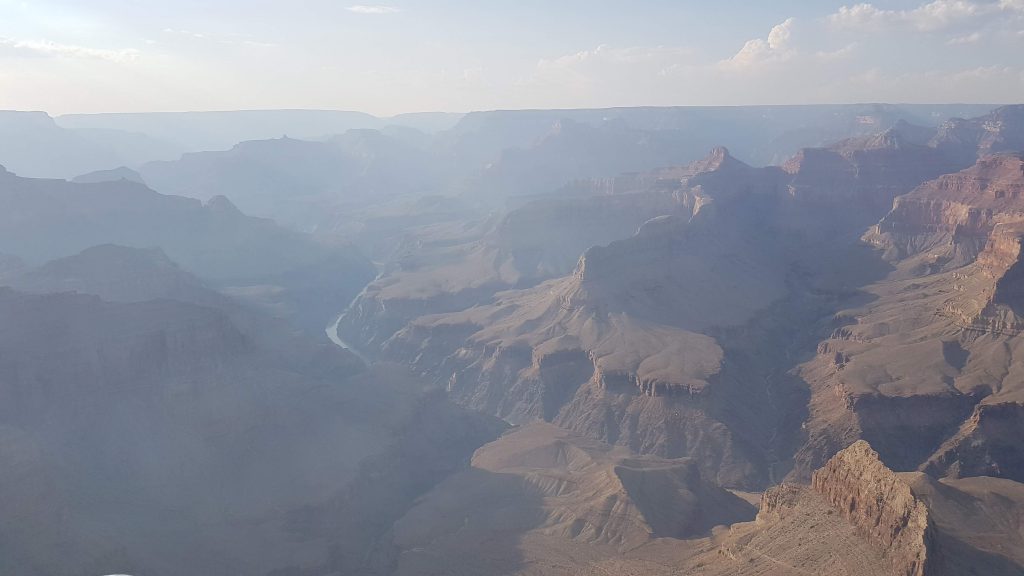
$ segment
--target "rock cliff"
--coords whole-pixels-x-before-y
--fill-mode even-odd
[[[797,457],[798,476],[805,477],[839,447],[862,437],[869,440],[887,464],[899,470],[927,469],[956,471],[952,436],[970,437],[971,421],[995,405],[1019,401],[1020,389],[1013,374],[1020,330],[1020,241],[1024,210],[1021,194],[1024,177],[1024,162],[1018,153],[984,157],[970,168],[927,182],[895,201],[892,210],[864,237],[882,249],[893,268],[884,279],[864,287],[872,301],[835,314],[835,331],[819,345],[817,357],[799,369],[812,391],[809,439]],[[999,451],[1000,459],[989,452],[967,468],[1020,478],[1015,453]]]
[[[938,481],[922,473],[897,473],[882,464],[878,454],[865,441],[859,441],[841,450],[815,473],[811,485],[782,484],[764,492],[755,523],[736,524],[718,538],[716,554],[698,555],[690,564],[712,575],[747,575],[840,574],[848,576],[956,576],[966,574],[1012,575],[1020,573],[1022,562],[1019,525],[1024,486],[1017,482],[981,477],[960,480],[946,479]]]
[[[933,528],[930,524],[926,505],[914,496],[909,486],[883,464],[867,442],[859,441],[837,454],[821,469],[813,474],[811,487],[844,518],[869,540],[877,544],[892,563],[897,574],[904,576],[923,576],[929,573],[930,549],[934,544]]]

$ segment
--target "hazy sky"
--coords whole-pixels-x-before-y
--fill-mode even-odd
[[[396,0],[383,4],[355,4],[342,0],[0,0],[0,109],[41,109],[56,114],[71,112],[288,108],[352,109],[387,115],[405,111],[702,104],[804,103],[872,101],[909,102],[1024,102],[1024,0],[884,1],[858,4],[826,1],[546,0]]]

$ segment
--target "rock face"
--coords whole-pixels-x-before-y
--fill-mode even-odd
[[[1015,373],[1020,330],[1019,309],[1020,231],[1024,216],[1021,194],[1024,183],[1024,162],[1018,153],[984,157],[968,169],[930,181],[896,200],[891,211],[865,237],[880,248],[893,269],[885,278],[864,287],[871,299],[867,304],[841,311],[835,316],[836,329],[818,348],[818,356],[799,369],[812,391],[808,441],[797,457],[797,474],[804,478],[830,454],[861,437],[869,440],[889,466],[902,470],[924,469],[954,474],[959,466],[1020,480],[1019,453],[1008,445],[998,449],[979,448],[973,459],[965,439],[985,437],[984,414],[991,409],[996,428],[1017,426],[1013,404],[1022,398]],[[971,464],[954,460],[959,453]]]
[[[844,141],[828,148],[804,149],[784,164],[784,169],[794,175],[790,185],[790,193],[806,202],[839,201],[850,214],[860,220],[874,218],[890,208],[894,198],[912,189],[920,183],[955,169],[969,165],[969,163],[952,163],[946,155],[932,147],[914,141],[913,131],[905,127],[888,129],[883,133]]]
[[[909,485],[905,483],[892,471],[884,466],[867,442],[859,441],[840,452],[812,476],[812,488],[845,518],[870,540],[878,544],[892,562],[896,573],[902,576],[923,576],[929,572],[929,550],[933,545],[934,536],[925,504],[914,497]]]
[[[899,574],[883,548],[867,538],[852,524],[844,519],[818,494],[804,486],[783,484],[764,492],[756,522],[732,526],[728,532],[720,536],[714,551],[699,556],[688,564],[694,568],[707,567],[703,570],[710,575],[741,575],[788,576],[794,574],[834,574],[846,576],[894,576]]]
[[[690,566],[708,566],[707,574],[772,575],[807,574],[951,576],[965,574],[1017,575],[1022,570],[1019,523],[1024,484],[982,477],[960,480],[946,479],[939,481],[920,473],[896,473],[886,467],[868,444],[860,440],[838,453],[814,474],[811,486],[782,484],[765,491],[755,523],[735,525],[718,538],[717,554],[696,555]]]
[[[887,257],[894,260],[903,259],[946,244],[953,244],[956,250],[943,265],[960,265],[972,261],[982,251],[995,228],[1014,224],[1024,218],[1024,180],[1022,174],[1024,159],[1017,153],[984,158],[968,169],[941,177],[896,200],[890,213],[870,232],[869,239],[885,249]],[[991,248],[996,251],[1000,247],[996,245]]]

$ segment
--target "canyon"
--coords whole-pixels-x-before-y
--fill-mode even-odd
[[[180,154],[128,162],[100,161],[71,181],[0,171],[0,477],[0,573],[231,573],[282,576],[685,574],[901,576],[1010,575],[1024,572],[1024,402],[1017,351],[1024,341],[1024,107],[860,106],[510,111],[382,119],[346,114],[68,117],[63,130],[135,130],[154,141],[177,137]],[[197,127],[208,121],[222,127],[216,149]]]

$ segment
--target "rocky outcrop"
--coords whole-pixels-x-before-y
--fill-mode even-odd
[[[1021,248],[1024,237],[1024,221],[996,226],[990,235],[984,249],[978,255],[973,273],[960,273],[956,275],[958,296],[945,306],[944,311],[952,315],[967,329],[989,334],[1018,335],[1024,328],[1024,265],[1021,261]]]
[[[1018,153],[984,157],[969,168],[923,184],[896,200],[891,211],[864,237],[885,250],[884,256],[894,268],[883,279],[865,287],[872,301],[840,313],[842,324],[818,348],[819,356],[802,366],[801,373],[812,389],[812,417],[807,424],[809,439],[798,457],[799,476],[806,477],[837,448],[861,437],[870,441],[887,465],[897,470],[913,470],[943,457],[935,452],[966,423],[981,401],[996,403],[1015,401],[1018,388],[1013,351],[1020,329],[1021,289],[1020,268],[1022,225],[1024,221],[1024,158]],[[946,469],[953,465],[948,462],[928,469]]]
[[[763,492],[760,499],[758,513],[756,519],[759,523],[766,523],[779,518],[788,510],[796,506],[806,487],[794,484],[784,483],[769,488]]]
[[[889,209],[894,198],[909,191],[920,183],[951,171],[950,162],[933,148],[913,142],[912,136],[904,135],[907,127],[890,129],[880,134],[843,141],[829,147],[802,150],[783,165],[783,169],[792,176],[789,186],[789,193],[804,203],[842,203],[844,209],[861,218]]]
[[[869,241],[886,250],[886,257],[892,260],[899,260],[927,252],[935,253],[932,259],[947,269],[973,261],[985,246],[989,236],[996,226],[1017,222],[1024,218],[1024,158],[1019,154],[1007,154],[981,159],[973,166],[955,174],[946,175],[922,185],[910,193],[897,199],[890,213],[882,219],[866,237]]]
[[[841,574],[851,576],[956,576],[973,573],[1006,576],[1019,574],[1024,561],[1019,530],[1024,484],[995,478],[945,479],[940,481],[919,472],[895,473],[883,464],[867,442],[859,441],[840,451],[814,474],[812,485],[782,484],[764,491],[755,523],[735,525],[718,538],[718,558],[700,557],[712,575],[737,575]]]
[[[916,498],[908,485],[883,464],[867,442],[859,441],[837,454],[821,469],[815,472],[812,479],[812,489],[822,496],[841,515],[868,539],[882,547],[900,576],[924,576],[928,571],[934,535],[925,504]]]

